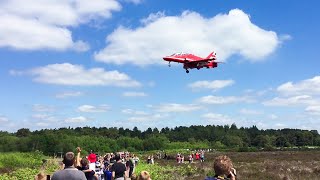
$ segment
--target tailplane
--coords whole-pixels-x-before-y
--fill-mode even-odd
[[[217,60],[216,59],[216,53],[214,51],[210,53],[206,58],[207,59]]]

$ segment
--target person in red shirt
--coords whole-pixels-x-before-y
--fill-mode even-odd
[[[200,159],[200,155],[197,151],[196,153],[196,160],[199,160]]]

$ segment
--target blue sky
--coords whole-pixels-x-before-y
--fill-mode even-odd
[[[47,128],[90,126],[124,127],[132,129],[136,125],[139,129],[197,125],[223,125],[235,123],[239,127],[250,127],[254,125],[261,129],[273,129],[292,128],[320,130],[320,80],[318,55],[320,44],[319,1],[261,1],[257,2],[247,1],[234,2],[201,0],[197,1],[159,0],[101,0],[93,1],[71,0],[62,1],[4,0],[0,2],[0,78],[1,82],[0,95],[0,130],[13,132],[21,128],[29,128],[33,130]],[[187,52],[205,57],[212,51],[216,51],[218,60],[224,63],[213,69],[192,70],[187,75],[181,64],[173,64],[170,68],[161,58],[176,52]]]

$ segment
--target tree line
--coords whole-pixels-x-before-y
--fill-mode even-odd
[[[234,124],[231,125],[218,126],[212,125],[203,126],[201,125],[195,125],[188,127],[182,126],[171,128],[166,127],[159,130],[158,128],[149,128],[143,131],[135,127],[132,130],[128,128],[104,127],[82,127],[72,128],[46,129],[31,131],[27,128],[23,128],[11,133],[4,131],[0,131],[0,152],[7,152],[14,151],[27,152],[39,150],[45,154],[52,155],[53,153],[70,151],[75,149],[79,145],[85,152],[92,150],[99,152],[113,152],[125,150],[132,151],[138,151],[161,150],[186,148],[187,149],[201,149],[205,148],[216,149],[233,149],[241,151],[246,151],[252,149],[267,149],[291,147],[320,146],[320,136],[316,130],[284,129],[273,130],[275,129],[259,130],[256,126],[239,128]]]

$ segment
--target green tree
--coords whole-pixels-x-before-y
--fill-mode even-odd
[[[141,131],[136,127],[134,127],[131,135],[133,137],[141,137]]]
[[[19,140],[19,138],[14,136],[3,136],[1,137],[0,138],[0,151],[3,152],[18,151],[17,143]]]
[[[151,136],[144,140],[143,143],[144,150],[160,150],[165,149],[165,147],[169,142],[168,138],[164,136],[158,135],[160,136]]]
[[[225,146],[221,141],[217,141],[212,144],[213,149],[222,149],[226,148],[226,144]]]
[[[31,133],[29,129],[25,128],[20,128],[22,129],[17,130],[16,135],[18,137],[26,137],[30,135]]]
[[[227,147],[241,147],[243,146],[243,142],[241,138],[237,136],[230,135],[226,135],[223,142]]]
[[[281,135],[282,136],[278,136],[276,139],[276,146],[279,147],[290,147],[290,144],[288,140],[285,136]]]
[[[254,139],[253,143],[254,141],[254,146],[261,148],[271,147],[273,145],[271,145],[272,143],[269,136],[267,135],[259,135]]]

